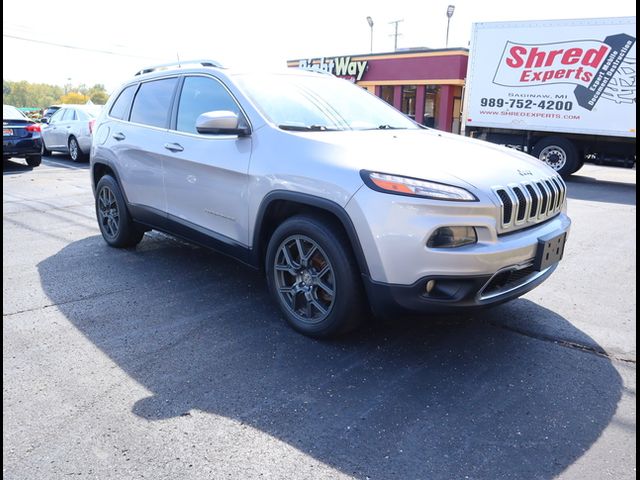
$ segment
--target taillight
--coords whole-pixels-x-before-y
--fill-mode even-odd
[[[40,132],[41,130],[41,125],[39,124],[31,124],[27,126],[26,129],[29,132]]]
[[[97,120],[93,119],[89,121],[88,125],[90,134],[94,133],[93,132],[93,129],[96,121]]]

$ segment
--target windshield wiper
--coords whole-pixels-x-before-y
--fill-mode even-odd
[[[382,124],[384,125],[380,125],[376,128],[381,129],[401,129],[404,127],[398,127],[392,126],[388,124]]]
[[[280,129],[294,131],[336,131],[336,128],[328,127],[324,125],[298,125],[286,124],[277,125]]]

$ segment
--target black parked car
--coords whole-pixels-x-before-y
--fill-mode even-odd
[[[41,164],[41,153],[42,145],[40,124],[32,120],[27,117],[15,107],[7,105],[3,105],[3,160],[7,160],[12,157],[20,157],[25,158],[28,166],[35,167]]]

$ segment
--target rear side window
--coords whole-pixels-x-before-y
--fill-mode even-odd
[[[64,112],[62,119],[62,121],[72,121],[76,119],[76,115],[75,110],[71,109],[65,109]]]
[[[133,104],[130,121],[141,124],[163,128],[167,128],[172,98],[178,79],[176,78],[165,79],[147,82],[141,84]]]
[[[221,110],[230,111],[240,115],[239,107],[234,100],[221,83],[211,78],[203,77],[186,77],[185,79],[179,102],[177,120],[177,130],[192,133],[197,133],[195,126],[196,120],[201,113],[217,110]]]
[[[78,120],[87,121],[89,120],[89,116],[86,112],[79,110],[76,111],[77,119]]]
[[[111,117],[122,120],[128,120],[128,118],[132,100],[136,90],[137,85],[131,85],[123,90],[120,94],[117,99],[114,103],[109,113]]]

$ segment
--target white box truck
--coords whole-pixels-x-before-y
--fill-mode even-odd
[[[510,145],[528,152],[546,162],[562,175],[569,175],[581,168],[585,160],[606,163],[616,163],[630,167],[635,163],[636,113],[636,17],[614,18],[477,23],[473,25],[468,73],[465,95],[465,134],[496,143]]]

